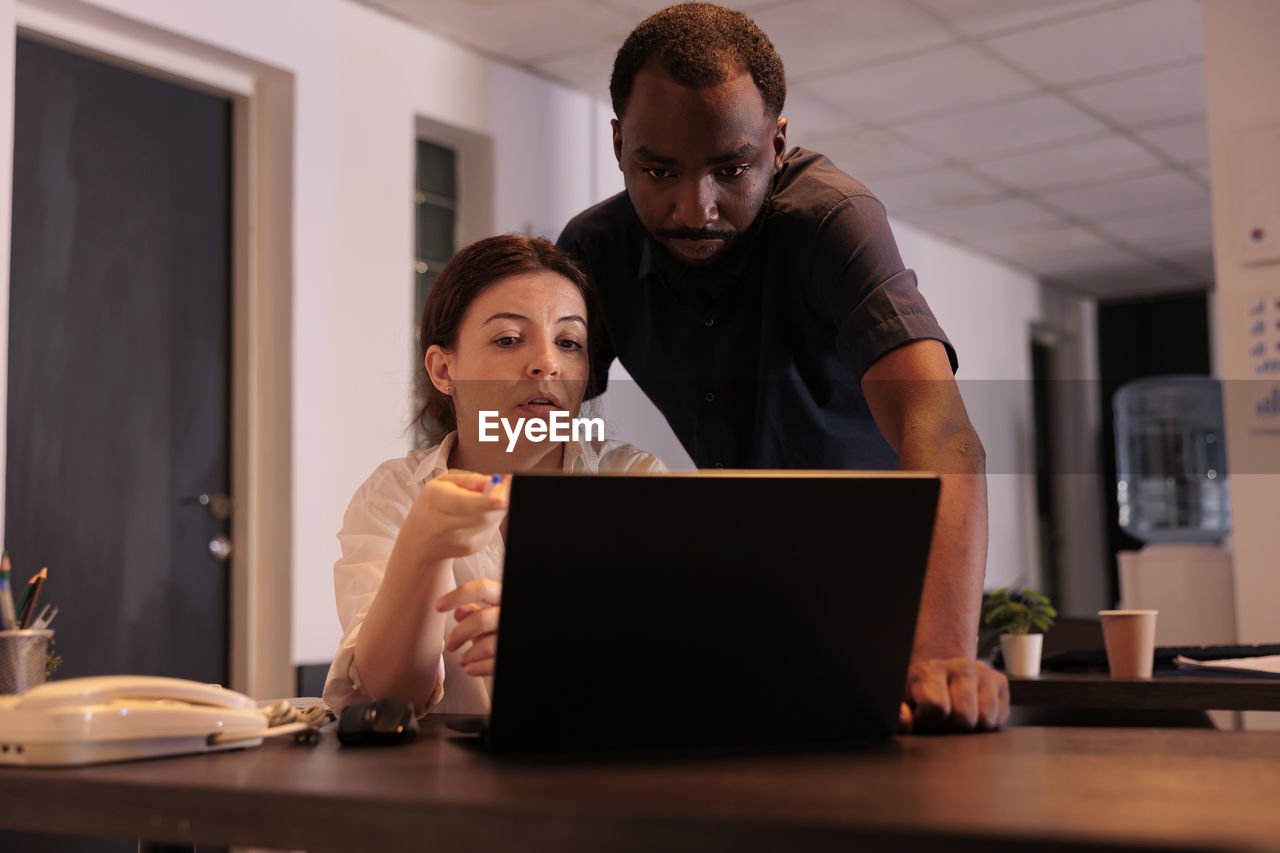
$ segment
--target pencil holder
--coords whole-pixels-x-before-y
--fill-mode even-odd
[[[15,694],[46,682],[46,666],[49,639],[55,634],[51,629],[38,630],[10,630],[0,631],[0,694]]]

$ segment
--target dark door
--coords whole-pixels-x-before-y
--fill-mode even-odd
[[[5,539],[14,561],[16,585],[45,565],[50,576],[41,598],[60,606],[55,628],[60,678],[99,674],[155,674],[226,683],[228,675],[228,564],[211,555],[210,540],[229,534],[229,520],[216,518],[197,496],[229,493],[230,240],[231,114],[229,101],[21,38],[17,42],[10,305]],[[8,834],[0,843],[5,849],[115,850],[105,842]]]
[[[42,600],[57,603],[56,650],[63,660],[57,677],[113,673],[170,675],[225,684],[228,673],[228,564],[211,556],[209,542],[229,529],[195,498],[229,492],[230,234],[230,103],[226,100],[28,40],[17,40],[5,537],[14,562],[15,586],[44,565],[50,569]]]

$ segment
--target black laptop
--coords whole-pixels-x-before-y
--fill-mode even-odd
[[[895,730],[933,526],[940,480],[930,473],[746,471],[639,476],[516,475],[512,483],[501,619],[487,740],[494,751],[515,752],[836,742],[883,736]]]

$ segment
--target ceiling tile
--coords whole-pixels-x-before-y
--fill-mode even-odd
[[[975,160],[972,164],[974,169],[1010,187],[1029,191],[1074,186],[1159,167],[1162,163],[1143,147],[1121,136],[1115,135],[1089,141],[1056,146],[1031,152],[988,160]]]
[[[610,48],[588,52],[571,54],[552,61],[539,63],[530,67],[536,72],[586,92],[606,103],[610,103],[609,88],[609,81],[612,71],[612,65],[616,52]]]
[[[884,203],[889,212],[894,215],[922,208],[969,206],[998,200],[1007,193],[989,182],[960,169],[943,168],[907,175],[882,177],[869,182],[869,187]]]
[[[809,136],[842,132],[850,132],[857,129],[862,124],[844,110],[826,102],[822,97],[809,94],[804,88],[790,86],[782,115],[788,119],[788,138],[794,142],[797,134]]]
[[[1188,64],[1071,90],[1071,96],[1120,125],[1129,126],[1203,115],[1205,111],[1205,75],[1203,63],[1198,61]]]
[[[1103,301],[1110,299],[1127,299],[1188,289],[1197,285],[1197,277],[1187,272],[1179,272],[1149,261],[1138,259],[1131,262],[1080,268],[1045,278],[1048,282],[1093,295]]]
[[[817,93],[824,93],[826,98],[840,104],[850,114],[872,123],[885,123],[913,116],[956,110],[975,104],[1029,93],[1037,88],[1030,80],[971,47],[956,45],[906,59],[901,59],[809,79],[796,87]]]
[[[1129,283],[1131,279],[1156,277],[1163,282],[1168,274],[1140,255],[1107,244],[1102,248],[1070,254],[1044,255],[1021,261],[1020,265],[1029,270],[1038,277],[1047,280],[1070,280],[1077,286],[1093,291],[1112,286],[1114,282]]]
[[[826,154],[843,170],[864,182],[875,176],[934,168],[943,165],[940,158],[920,150],[881,130],[867,128],[848,133],[826,134],[787,133],[789,144],[802,146]]]
[[[1040,277],[1104,299],[1201,287],[1213,279],[1201,27],[1194,0],[726,0],[756,18],[787,62],[792,93],[786,109],[790,142],[824,152],[881,196],[895,216]],[[358,0],[491,56],[587,91],[607,103],[607,82],[616,48],[639,21],[671,0]],[[1035,79],[1069,89],[1065,97],[1035,91]]]
[[[1204,203],[1110,221],[1101,226],[1107,232],[1132,245],[1151,251],[1182,249],[1186,250],[1212,248],[1212,228],[1210,204]]]
[[[1020,199],[1007,199],[988,203],[941,208],[928,208],[902,214],[901,218],[939,235],[970,243],[996,233],[1025,233],[1048,230],[1066,224],[1060,217],[1028,201]]]
[[[1182,172],[1167,167],[1157,172],[1141,176],[1107,181],[1090,186],[1069,189],[1044,194],[1043,198],[1051,205],[1081,219],[1101,221],[1118,218],[1130,213],[1193,205],[1202,205],[1209,201],[1209,191]]]
[[[577,0],[396,0],[387,5],[394,13],[433,32],[450,38],[490,56],[500,57],[518,65],[529,65],[595,49],[601,44],[618,46],[635,25],[632,15],[615,8]]]
[[[894,129],[923,148],[959,158],[997,154],[1067,141],[1090,135],[1100,135],[1106,131],[1105,126],[1057,96],[1041,95],[1010,102],[974,108],[960,113],[918,120],[895,125]]]
[[[1209,151],[1206,121],[1202,118],[1194,121],[1177,123],[1138,130],[1135,134],[1181,165],[1199,165],[1207,162],[1209,158]]]
[[[600,0],[601,4],[613,7],[633,15],[637,24],[644,18],[659,10],[672,5],[673,0]],[[749,13],[764,6],[775,5],[779,0],[715,0],[719,5]]]
[[[1097,259],[1107,257],[1133,256],[1088,229],[1071,225],[1060,225],[1050,228],[1014,233],[995,230],[975,237],[967,242],[975,249],[1012,262],[1041,274],[1055,273],[1081,264],[1083,258]]]
[[[943,17],[968,36],[978,36],[1045,23],[1095,10],[1101,7],[1114,4],[1115,0],[1023,0],[916,0]]]
[[[1212,247],[1206,248],[1201,248],[1168,250],[1159,253],[1160,257],[1172,263],[1182,266],[1198,278],[1207,283],[1215,281],[1216,277]]]
[[[820,72],[872,63],[892,57],[941,46],[956,41],[929,13],[901,0],[860,0],[854,4],[847,0],[794,0],[757,10],[753,17],[775,45],[785,64],[789,81],[797,81]]]
[[[1137,3],[1099,12],[989,40],[985,43],[994,51],[1050,84],[1061,85],[1139,70],[1202,56],[1202,27],[1199,6],[1195,0],[1145,0]]]

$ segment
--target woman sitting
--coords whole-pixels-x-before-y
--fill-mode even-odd
[[[601,440],[535,441],[523,429],[514,440],[495,422],[550,421],[557,411],[575,419],[592,380],[590,355],[595,319],[592,293],[584,273],[552,243],[539,238],[505,234],[464,247],[446,266],[429,291],[421,320],[419,389],[425,401],[416,419],[428,436],[443,438],[438,445],[380,465],[352,497],[339,537],[343,555],[334,568],[335,593],[344,634],[324,687],[324,699],[335,712],[349,703],[379,696],[411,700],[420,712],[487,713],[499,611],[509,473],[553,469],[570,473],[653,473],[667,470],[659,459],[622,442]],[[481,413],[487,413],[487,434],[500,440],[481,442]]]

